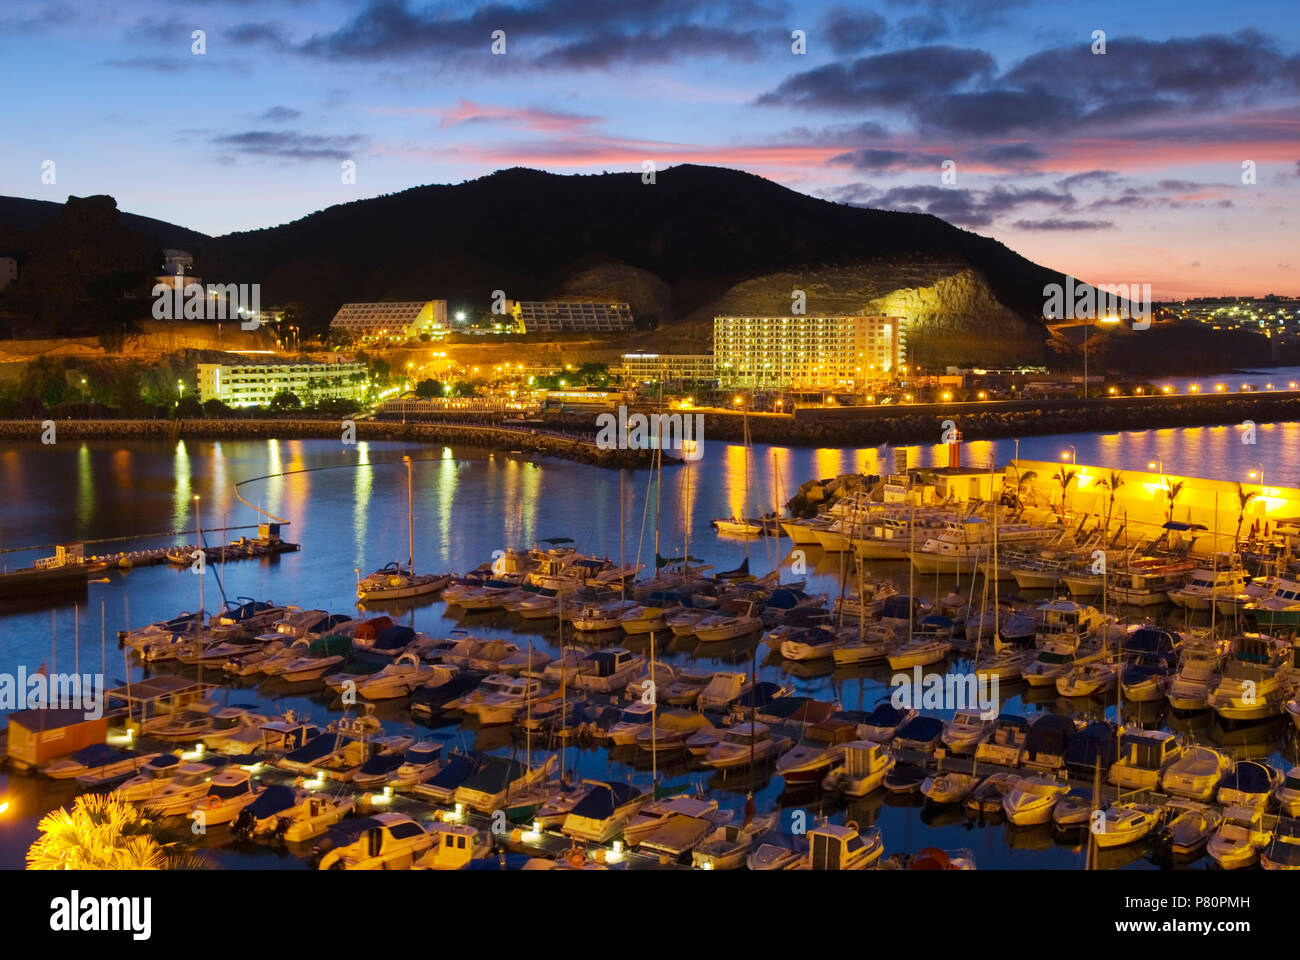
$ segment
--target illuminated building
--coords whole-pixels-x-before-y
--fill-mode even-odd
[[[714,364],[720,386],[725,389],[855,389],[896,375],[906,344],[902,317],[833,315],[829,316],[718,316],[714,322]]]

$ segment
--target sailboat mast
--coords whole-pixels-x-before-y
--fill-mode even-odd
[[[651,700],[651,725],[652,781],[652,800],[657,798],[658,785],[657,780],[657,712],[658,692],[655,682],[654,666],[655,660],[655,630],[650,630],[650,641],[649,680],[653,694]]]
[[[531,687],[533,656],[533,646],[530,638],[528,645],[528,666],[525,676],[526,710],[526,721],[525,725],[526,735],[526,767],[531,770]]]
[[[408,573],[414,577],[414,543],[413,518],[412,460],[407,455],[404,459],[406,463],[408,485],[408,539],[409,543],[408,564]]]
[[[627,575],[625,559],[625,513],[624,490],[624,472],[620,467],[619,476],[619,498],[618,503],[620,526],[619,538],[620,590],[620,602],[626,602],[626,591]]]

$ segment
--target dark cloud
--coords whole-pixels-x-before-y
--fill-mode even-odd
[[[991,56],[982,50],[939,45],[923,46],[823,66],[789,76],[756,101],[761,104],[833,111],[890,109],[910,117],[925,135],[1019,136],[1141,127],[1144,138],[1254,140],[1236,124],[1204,124],[1205,113],[1257,108],[1271,97],[1300,95],[1300,55],[1286,55],[1269,39],[1253,29],[1229,35],[1215,34],[1158,41],[1112,37],[1106,55],[1094,55],[1085,41],[1029,55],[998,76]],[[1248,125],[1268,132],[1268,139],[1294,138],[1294,126],[1285,116],[1263,117]],[[993,4],[1004,13],[1011,5]]]
[[[258,119],[265,122],[282,123],[289,122],[298,118],[301,116],[301,111],[282,105],[278,105],[268,109],[258,116]]]
[[[991,77],[995,66],[993,57],[982,51],[943,46],[930,46],[877,54],[846,63],[832,63],[789,77],[775,89],[757,99],[759,104],[847,110],[921,103],[977,80]]]
[[[857,170],[868,171],[878,171],[896,169],[938,168],[945,158],[916,151],[866,148],[849,152],[832,157],[828,162],[835,165],[845,165]]]
[[[705,56],[752,58],[760,52],[760,43],[787,46],[789,31],[761,30],[785,23],[782,7],[749,0],[726,0],[704,5],[692,0],[639,0],[635,3],[613,3],[602,0],[536,0],[514,3],[494,3],[450,15],[437,7],[414,7],[406,0],[371,0],[340,28],[312,36],[295,48],[303,54],[334,60],[398,60],[435,58],[497,71],[522,65],[574,69],[607,67],[616,62],[663,62]],[[494,30],[506,33],[506,55],[493,57],[490,50]]]
[[[864,184],[853,184],[836,192],[835,199],[861,206],[934,215],[956,225],[968,227],[989,227],[1000,217],[1025,206],[1045,206],[1064,211],[1072,209],[1075,201],[1072,195],[1043,188],[1022,189],[1000,186],[985,190],[938,186],[900,186],[879,192]]]
[[[1030,143],[1007,143],[976,147],[964,155],[969,159],[988,163],[1015,166],[1044,159],[1048,154]]]
[[[877,12],[866,10],[852,10],[842,7],[835,7],[827,10],[822,23],[822,31],[826,36],[832,51],[840,56],[858,53],[864,50],[882,45],[887,28],[886,21]]]
[[[1023,219],[1015,221],[1014,226],[1018,229],[1029,231],[1082,231],[1114,228],[1113,222],[1104,220],[1075,220],[1056,218],[1049,218],[1040,220],[1033,220]]]
[[[292,44],[284,27],[277,23],[246,23],[227,29],[224,33],[224,38],[234,44],[247,45],[263,45],[279,51],[286,51],[292,49]]]
[[[147,70],[155,72],[173,74],[183,72],[195,65],[193,57],[184,58],[161,56],[141,56],[103,61],[104,65],[129,69]]]
[[[317,160],[342,160],[355,157],[358,150],[366,144],[366,137],[359,135],[312,135],[286,131],[266,131],[256,130],[211,137],[209,142],[213,145],[244,154],[302,161]]]

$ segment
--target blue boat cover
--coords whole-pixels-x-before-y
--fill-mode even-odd
[[[295,806],[297,797],[296,792],[290,787],[283,785],[272,785],[265,788],[261,794],[247,808],[254,819],[261,820],[280,813]]]

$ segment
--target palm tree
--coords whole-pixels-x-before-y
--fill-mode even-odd
[[[203,869],[209,865],[204,858],[184,850],[175,842],[164,842],[162,829],[129,804],[108,794],[84,794],[76,798],[71,810],[61,807],[45,815],[38,824],[39,836],[27,852],[27,869],[55,870],[112,869],[116,870],[137,869]]]
[[[1234,543],[1234,550],[1236,544],[1240,542],[1240,533],[1243,525],[1245,512],[1247,508],[1252,501],[1261,495],[1257,492],[1246,492],[1241,482],[1236,482],[1236,492],[1239,502],[1239,512]]]
[[[1184,481],[1179,481],[1166,487],[1166,495],[1168,502],[1168,512],[1167,521],[1173,521],[1173,516],[1175,503],[1184,488]]]
[[[1108,535],[1118,488],[1125,484],[1121,471],[1111,470],[1108,477],[1100,479],[1099,485],[1107,489],[1109,493],[1106,517],[1106,530]]]
[[[1014,494],[1015,505],[1017,509],[1023,509],[1023,504],[1021,498],[1021,494],[1025,486],[1037,478],[1037,472],[1033,470],[1028,470],[1021,473],[1018,467],[1013,464],[1012,469],[1015,471],[1016,483]]]
[[[1058,471],[1054,478],[1062,488],[1061,514],[1064,518],[1067,506],[1066,498],[1070,484],[1076,480],[1079,471],[1073,469],[1066,471],[1062,466]]]

